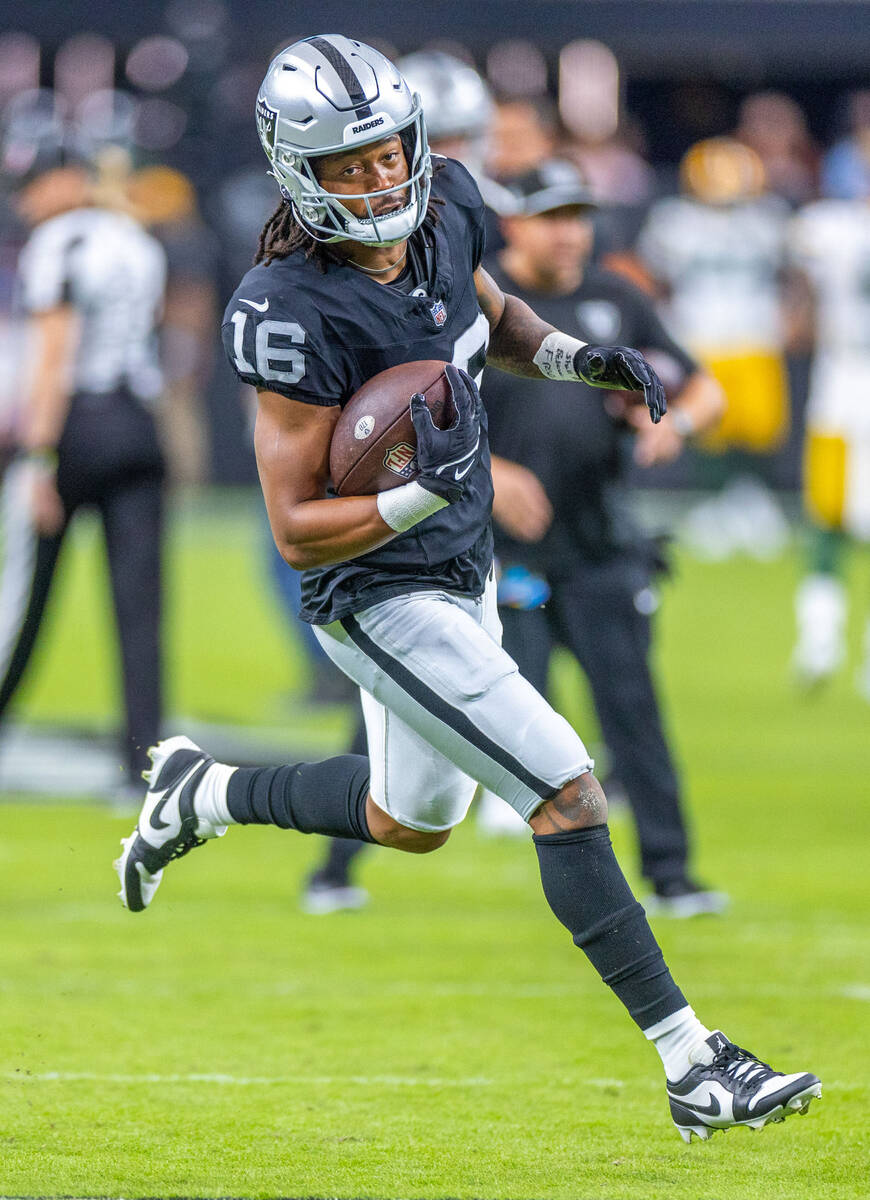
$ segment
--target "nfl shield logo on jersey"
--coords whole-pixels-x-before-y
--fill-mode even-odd
[[[435,300],[430,307],[430,314],[436,326],[441,327],[446,322],[447,316],[446,306],[442,300]]]
[[[387,469],[403,478],[410,478],[416,468],[416,455],[415,448],[406,442],[401,442],[386,450],[383,462]]]

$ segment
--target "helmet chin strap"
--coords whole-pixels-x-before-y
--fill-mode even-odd
[[[417,225],[416,217],[418,200],[414,200],[399,211],[369,220],[353,216],[344,222],[346,238],[368,245],[386,247],[397,245],[406,240]],[[376,232],[382,236],[371,237],[371,234]]]

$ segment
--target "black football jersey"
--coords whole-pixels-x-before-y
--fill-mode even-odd
[[[352,267],[330,264],[324,272],[300,253],[254,267],[243,278],[227,307],[222,328],[223,345],[234,369],[244,382],[309,404],[343,406],[367,379],[398,364],[431,359],[454,362],[480,383],[489,337],[489,325],[478,304],[473,278],[483,253],[484,205],[475,183],[464,167],[450,159],[437,158],[431,193],[439,216],[428,258],[432,264],[432,279],[412,289],[381,284]],[[405,591],[438,588],[464,595],[480,595],[492,560],[491,512],[492,486],[484,416],[481,457],[461,498],[385,545],[358,558],[303,572],[301,617],[322,625]]]
[[[623,426],[608,415],[604,402],[608,392],[578,384],[522,378],[496,371],[488,374],[483,392],[489,419],[489,439],[493,453],[528,467],[542,481],[555,514],[551,528],[540,543],[517,543],[496,527],[496,553],[503,562],[523,563],[553,575],[582,559],[602,560],[642,543],[623,499],[621,483],[632,443]],[[525,300],[544,321],[590,344],[619,345],[667,351],[690,374],[698,367],[665,330],[649,298],[621,275],[589,266],[578,289],[567,296],[548,295],[519,288],[494,258],[484,264],[502,289]]]

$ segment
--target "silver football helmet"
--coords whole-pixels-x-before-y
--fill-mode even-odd
[[[484,81],[472,66],[442,51],[432,50],[413,53],[398,60],[396,64],[411,90],[419,94],[426,121],[428,136],[433,142],[443,139],[463,138],[476,139],[486,137],[493,111],[492,97]]]
[[[326,242],[346,240],[388,246],[405,240],[425,219],[430,189],[431,165],[422,107],[394,65],[374,48],[337,34],[306,38],[281,51],[271,63],[259,92],[256,112],[259,137],[283,196],[292,204],[298,220],[315,239]],[[400,134],[409,166],[409,181],[388,189],[338,196],[320,186],[314,168],[317,157],[376,142],[392,134]],[[376,216],[371,201],[395,193],[405,201],[400,209]],[[367,217],[355,216],[342,201],[364,199]]]

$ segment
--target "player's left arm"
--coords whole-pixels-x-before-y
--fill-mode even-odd
[[[591,346],[558,330],[538,317],[530,307],[517,297],[504,293],[484,269],[479,266],[474,276],[478,302],[490,326],[490,342],[486,360],[502,370],[527,377],[584,383],[596,387],[642,392],[653,423],[659,422],[667,407],[663,387],[656,374],[636,350],[620,346]]]

